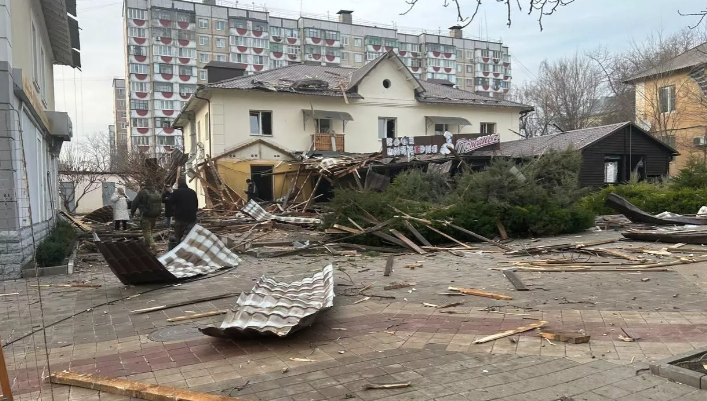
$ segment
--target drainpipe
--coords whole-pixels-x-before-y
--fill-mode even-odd
[[[213,155],[212,154],[212,152],[211,145],[212,147],[211,138],[211,128],[210,124],[211,114],[211,103],[209,99],[201,97],[198,96],[198,88],[197,91],[194,93],[194,97],[201,100],[205,100],[208,104],[208,113],[207,128],[208,132],[209,150],[209,156]]]

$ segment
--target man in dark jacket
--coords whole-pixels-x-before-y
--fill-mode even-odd
[[[247,179],[246,181],[247,185],[247,189],[245,191],[247,195],[247,201],[256,200],[257,202],[258,192],[257,188],[255,184],[251,179]]]
[[[164,214],[166,222],[167,229],[171,229],[171,221],[173,214],[173,205],[170,199],[173,192],[172,185],[165,185],[165,189],[162,195],[162,201],[164,204]]]
[[[137,209],[140,208],[141,218],[140,223],[145,243],[152,251],[156,251],[156,246],[152,234],[157,218],[162,213],[162,199],[160,193],[155,190],[153,182],[149,179],[145,181],[142,189],[138,193],[132,202],[131,209],[131,218],[133,218]]]
[[[196,223],[197,218],[198,200],[196,192],[187,186],[186,178],[180,177],[178,184],[178,188],[170,195],[170,200],[174,208],[174,214],[173,235],[176,243],[180,243],[185,235],[189,233]]]

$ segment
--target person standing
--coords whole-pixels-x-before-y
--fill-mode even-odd
[[[171,222],[173,214],[173,205],[170,199],[173,192],[172,185],[165,185],[165,190],[162,194],[162,202],[164,205],[164,213],[166,224],[168,231],[171,227]]]
[[[135,214],[136,210],[140,208],[141,219],[140,223],[145,243],[152,251],[156,251],[156,244],[152,236],[152,232],[156,222],[156,218],[162,213],[162,197],[155,189],[153,182],[149,179],[145,181],[143,188],[138,193],[132,203],[131,212],[131,219]]]
[[[117,188],[116,192],[112,196],[110,200],[113,205],[113,211],[114,229],[119,231],[121,224],[123,230],[127,230],[127,222],[130,218],[128,204],[128,199],[125,193],[123,188]]]
[[[252,200],[256,200],[258,196],[258,192],[257,187],[253,181],[251,179],[247,179],[246,181],[247,185],[247,189],[245,191],[247,195],[247,199],[249,203]]]
[[[180,177],[177,189],[171,194],[170,199],[174,208],[174,226],[173,235],[174,243],[177,244],[181,242],[184,236],[190,232],[196,223],[197,218],[198,198],[195,191],[188,187],[185,177]]]

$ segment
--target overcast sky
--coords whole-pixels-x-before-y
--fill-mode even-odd
[[[685,12],[695,11],[702,5],[696,0],[578,0],[543,19],[544,31],[539,30],[536,14],[529,16],[514,9],[511,28],[506,26],[506,10],[504,5],[493,0],[485,0],[474,22],[465,29],[465,34],[503,40],[512,55],[513,82],[519,83],[532,78],[542,60],[559,58],[605,46],[616,52],[628,47],[632,39],[639,40],[657,29],[669,34],[695,23],[694,19],[678,16],[678,10]],[[75,139],[97,132],[105,132],[113,120],[112,81],[113,77],[124,77],[122,18],[122,0],[78,0],[78,16],[81,29],[82,71],[55,66],[56,109],[69,112],[74,123]],[[406,27],[443,30],[456,23],[456,10],[452,7],[441,7],[445,0],[418,0],[418,4],[406,15],[399,15],[408,8],[404,0],[270,0],[254,2],[272,9],[290,10],[294,13],[325,14],[334,15],[340,9],[354,10],[354,18]],[[466,15],[472,13],[476,0],[460,0]],[[242,5],[252,1],[240,1]]]

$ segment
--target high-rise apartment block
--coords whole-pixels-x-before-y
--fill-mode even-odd
[[[113,91],[114,101],[113,108],[114,120],[112,125],[113,127],[111,142],[114,146],[113,148],[114,152],[112,161],[116,159],[115,156],[123,154],[128,151],[128,131],[129,123],[127,115],[128,110],[127,106],[126,87],[126,79],[115,78],[113,81]]]
[[[311,17],[288,18],[264,8],[250,7],[233,2],[165,0],[126,0],[124,14],[127,86],[130,140],[133,148],[159,155],[181,145],[179,136],[171,126],[172,120],[199,85],[208,83],[207,70],[203,67],[212,60],[242,64],[247,75],[296,63],[358,68],[392,49],[418,79],[447,81],[451,85],[486,96],[502,98],[510,90],[511,74],[510,55],[507,47],[499,42],[463,38],[461,26],[451,27],[449,35],[412,32],[376,24],[356,24],[352,17],[353,11],[340,10],[337,18]]]

